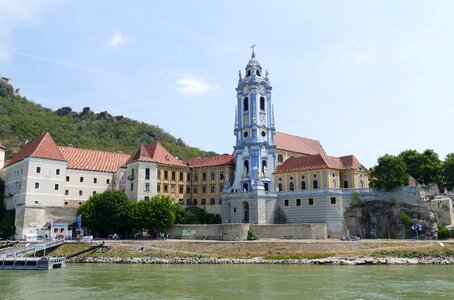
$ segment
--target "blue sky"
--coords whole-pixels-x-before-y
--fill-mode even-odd
[[[257,58],[270,73],[277,130],[319,140],[329,154],[339,156],[353,153],[368,167],[375,165],[377,157],[386,153],[396,154],[405,149],[434,149],[443,159],[448,152],[454,152],[453,126],[454,112],[453,56],[454,50],[454,1],[178,1],[10,1],[0,0],[0,76],[13,77],[14,84],[28,98],[54,110],[67,105],[78,111],[88,105],[96,112],[105,111],[157,125],[191,145],[221,153],[231,153],[234,142],[233,128],[238,70],[243,70],[250,57],[250,44],[255,41]]]

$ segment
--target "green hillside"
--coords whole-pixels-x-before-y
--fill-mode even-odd
[[[80,113],[74,112],[68,107],[61,108],[55,112],[38,104],[28,100],[24,97],[13,95],[13,87],[0,81],[0,141],[7,149],[7,159],[11,158],[13,154],[17,152],[26,140],[32,139],[47,131],[51,133],[57,144],[63,146],[71,145],[75,147],[111,151],[120,151],[130,154],[142,143],[151,143],[158,141],[175,156],[181,159],[213,155],[215,152],[207,152],[194,147],[187,146],[180,138],[176,138],[157,126],[137,121],[121,116],[111,116],[108,112],[94,113],[87,107]]]

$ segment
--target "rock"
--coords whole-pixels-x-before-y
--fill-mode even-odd
[[[70,107],[63,107],[61,108],[60,108],[56,111],[55,112],[58,116],[62,117],[67,115],[71,113],[72,112],[72,108]]]
[[[416,224],[420,224],[423,228],[423,232],[419,234],[419,239],[433,239],[437,238],[437,227],[435,221],[435,215],[426,208],[418,206],[414,206],[402,203],[398,204],[377,200],[364,203],[362,206],[349,207],[344,214],[346,224],[351,234],[364,238],[396,238],[400,239],[409,238],[415,238],[415,232],[410,229],[411,225]],[[403,219],[407,220],[408,224],[403,224]]]

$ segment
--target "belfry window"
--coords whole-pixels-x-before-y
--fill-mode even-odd
[[[260,110],[264,111],[265,109],[265,99],[264,97],[260,97]]]
[[[251,76],[251,72],[249,69],[247,72],[247,75],[245,76],[250,77]]]
[[[257,70],[256,73],[257,76],[261,77],[261,74],[259,70]]]
[[[248,99],[247,97],[243,99],[243,109],[244,111],[248,111]]]

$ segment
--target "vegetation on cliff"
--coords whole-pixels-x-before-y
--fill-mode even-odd
[[[375,188],[386,190],[391,190],[408,185],[410,175],[420,184],[425,184],[436,183],[441,188],[454,189],[454,152],[447,155],[445,161],[441,161],[438,154],[433,149],[428,149],[421,153],[415,150],[407,150],[403,151],[397,156],[387,154],[378,158],[377,163],[370,171],[370,185]]]
[[[187,146],[181,138],[176,138],[157,126],[137,121],[121,116],[112,116],[107,112],[93,113],[88,106],[80,113],[72,111],[71,107],[64,107],[56,111],[44,107],[25,98],[13,95],[13,87],[0,81],[0,141],[7,149],[7,158],[11,158],[13,154],[19,150],[26,140],[32,139],[47,131],[51,133],[57,144],[63,146],[72,145],[76,147],[109,151],[121,151],[125,153],[131,153],[142,143],[146,144],[158,141],[175,156],[181,159],[213,155],[213,152],[206,152],[196,148]]]

